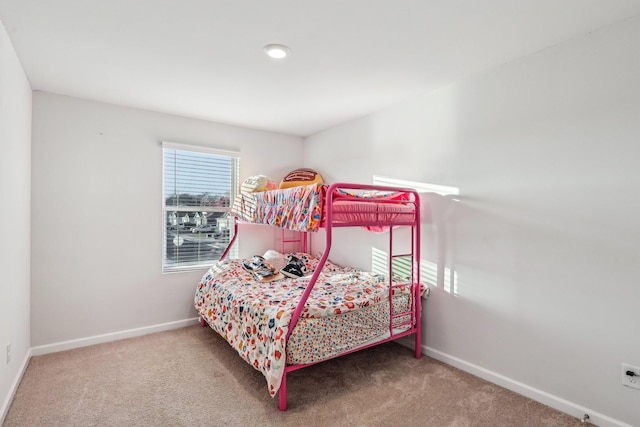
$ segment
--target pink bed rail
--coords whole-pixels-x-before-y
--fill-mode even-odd
[[[389,295],[390,316],[389,321],[389,337],[381,340],[337,355],[331,358],[337,357],[410,335],[415,334],[415,358],[421,358],[421,302],[419,261],[420,257],[420,201],[419,194],[413,189],[404,188],[344,183],[334,183],[326,190],[325,207],[325,216],[322,225],[326,233],[326,247],[312,276],[292,316],[286,336],[287,342],[328,258],[333,241],[332,229],[336,227],[354,227],[373,226],[389,227],[389,247],[388,272],[390,280]],[[338,222],[334,222],[334,210],[336,199],[343,201],[353,200],[362,203],[408,205],[414,205],[413,214],[410,221],[404,217],[399,221],[391,219],[373,221],[369,219],[363,221],[342,219]],[[338,193],[338,190],[364,190],[401,192],[410,195],[409,200],[385,200],[350,197]],[[394,226],[406,226],[411,227],[411,253],[393,254],[393,230]],[[409,256],[411,260],[411,275],[410,282],[395,283],[391,280],[393,276],[393,258]],[[392,301],[394,289],[405,286],[411,287],[412,294],[410,310],[406,312],[394,313]],[[287,373],[307,367],[316,363],[286,365],[279,390],[279,409],[284,412],[287,407],[287,386],[286,379]],[[238,234],[238,224],[237,219],[234,223],[234,234],[227,247],[220,258],[221,260],[226,257]],[[405,316],[410,319],[394,326],[394,320]],[[306,249],[308,241],[305,233],[303,240]],[[398,333],[393,331],[401,327],[407,327]],[[389,216],[380,215],[385,219]]]

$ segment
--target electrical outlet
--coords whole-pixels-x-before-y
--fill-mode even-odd
[[[9,364],[11,360],[11,343],[9,342],[6,347],[6,364]]]
[[[623,363],[622,366],[622,384],[626,386],[640,390],[640,367],[630,365]]]

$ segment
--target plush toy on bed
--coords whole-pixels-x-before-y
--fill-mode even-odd
[[[292,171],[285,176],[281,182],[279,188],[282,189],[293,187],[309,185],[317,183],[322,183],[324,182],[322,177],[319,173],[312,169],[306,168],[300,168]]]
[[[256,176],[251,176],[245,179],[241,185],[241,192],[246,193],[263,192],[261,191],[273,190],[278,188],[277,183],[268,177],[264,175],[254,175]]]

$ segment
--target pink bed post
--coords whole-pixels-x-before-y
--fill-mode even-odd
[[[234,217],[234,232],[233,236],[229,242],[222,255],[220,256],[219,261],[221,261],[225,259],[229,252],[237,237],[238,233],[238,222],[237,217]]]
[[[282,411],[286,411],[287,407],[286,386],[286,380],[287,372],[286,367],[281,380],[281,384],[278,392],[279,396],[279,410]]]
[[[420,292],[421,288],[420,279],[420,223],[421,219],[420,212],[420,203],[419,194],[413,190],[402,190],[413,194],[414,199],[415,213],[413,221],[411,225],[411,245],[412,249],[411,258],[412,272],[411,277],[412,295],[412,323],[411,327],[415,333],[415,358],[421,358],[421,297]],[[392,285],[393,269],[393,226],[389,230],[389,247],[388,251],[389,255],[388,275],[391,286]],[[390,319],[389,330],[390,336],[393,336],[393,321],[394,315],[393,308],[391,303],[393,296],[392,286],[389,287],[390,314]]]
[[[285,342],[288,342],[292,332],[311,292],[328,258],[332,242],[332,213],[331,204],[333,199],[332,194],[336,184],[332,184],[327,191],[327,196],[325,201],[326,209],[325,233],[326,237],[326,247],[313,274],[292,316],[286,336]],[[286,366],[283,374],[279,391],[279,407],[280,411],[286,411],[287,407],[286,392],[286,376],[289,368]],[[305,237],[304,244],[307,245],[306,232]]]
[[[292,316],[286,336],[285,342],[288,342],[290,336],[293,330],[311,292],[316,282],[328,257],[332,239],[331,234],[331,226],[327,224],[326,241],[326,248],[304,292]],[[286,392],[286,380],[287,372],[289,372],[288,366],[285,366],[279,390],[279,407],[280,411],[286,411],[287,407]],[[328,212],[328,217],[330,220],[330,215]]]

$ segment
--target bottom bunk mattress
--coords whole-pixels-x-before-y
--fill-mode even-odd
[[[206,323],[228,341],[245,360],[266,377],[269,393],[273,396],[278,392],[286,364],[304,364],[322,361],[372,342],[386,338],[390,335],[389,314],[389,287],[385,276],[343,268],[326,263],[287,343],[286,337],[292,315],[311,277],[278,280],[264,283],[255,281],[254,277],[243,268],[243,260],[230,260],[215,264],[202,278],[196,289],[194,304],[198,313]],[[411,305],[410,286],[396,288],[392,299],[394,312],[410,311]],[[307,254],[294,254],[305,262],[308,271],[314,271],[318,261]],[[405,323],[408,317],[395,319],[395,324]]]

